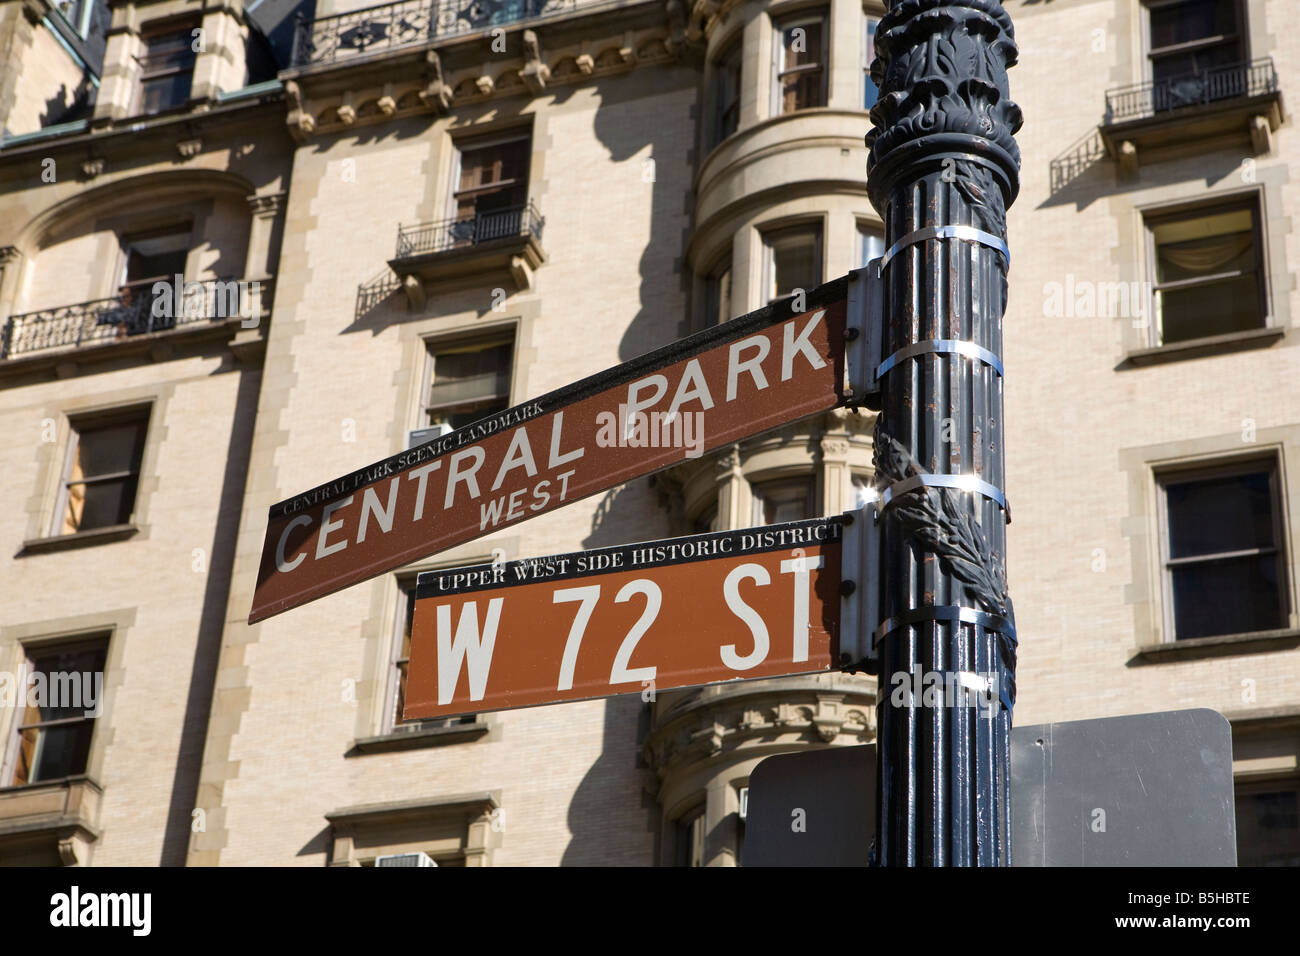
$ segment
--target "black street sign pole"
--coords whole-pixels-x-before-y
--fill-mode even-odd
[[[879,627],[878,784],[876,861],[881,865],[1004,866],[1010,863],[1009,735],[1014,697],[1015,631],[1005,575],[1004,431],[1001,348],[1009,262],[1004,214],[1018,190],[1020,110],[1009,98],[1006,70],[1017,59],[1011,20],[997,0],[891,0],[878,29],[872,76],[881,92],[867,140],[869,197],[884,219],[886,252],[879,263],[884,302],[875,455],[882,541]],[[990,709],[943,696],[950,687],[995,694],[1001,703]],[[911,688],[939,675],[939,693],[897,700],[902,674]]]

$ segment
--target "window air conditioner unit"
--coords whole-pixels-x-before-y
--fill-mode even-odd
[[[389,854],[376,857],[375,862],[375,867],[437,867],[436,862],[423,852]]]
[[[748,786],[739,788],[739,819],[743,821],[747,819],[748,791]]]
[[[448,423],[441,423],[437,425],[425,428],[411,430],[408,434],[408,448],[412,448],[450,433],[453,429]]]

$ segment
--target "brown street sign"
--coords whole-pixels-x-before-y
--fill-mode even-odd
[[[579,382],[491,416],[277,504],[271,507],[249,624],[398,567],[679,462],[845,402],[844,338],[847,279],[837,279],[805,294],[801,312],[792,315],[793,298],[704,331]]]
[[[418,579],[403,719],[434,718],[639,692],[649,700],[654,691],[726,681],[828,671],[840,667],[842,516],[626,545],[548,557],[427,572]]]

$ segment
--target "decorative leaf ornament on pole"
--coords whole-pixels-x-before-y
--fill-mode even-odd
[[[879,791],[876,860],[880,865],[1010,865],[1009,737],[1014,696],[1016,636],[1004,565],[1008,506],[1004,490],[1002,322],[1007,296],[1006,210],[1018,191],[1020,110],[1010,98],[1006,73],[1017,54],[1010,17],[996,0],[892,0],[878,28],[872,77],[882,94],[871,112],[867,191],[885,223],[885,254],[878,260],[885,302],[875,460],[882,551],[879,624],[874,635],[880,655],[878,719]]]

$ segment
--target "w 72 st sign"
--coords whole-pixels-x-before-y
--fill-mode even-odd
[[[436,717],[710,683],[732,679],[768,677],[838,669],[841,663],[841,546],[843,519],[838,517],[650,542],[507,563],[424,573],[418,583],[404,718]]]

